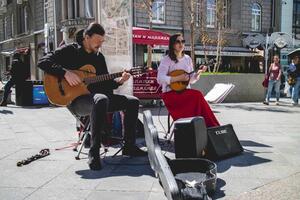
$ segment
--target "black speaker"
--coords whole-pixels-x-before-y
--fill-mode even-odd
[[[182,118],[175,121],[174,130],[175,150],[175,154],[176,158],[193,158],[202,157],[202,152],[205,147],[206,147],[207,143],[207,132],[205,123],[203,118],[201,117],[192,117],[190,118]]]
[[[33,85],[32,81],[24,81],[24,83],[17,83],[15,89],[16,87],[16,93],[15,91],[16,99],[16,105],[19,106],[31,106],[32,104],[32,97],[33,99],[32,92]]]
[[[243,152],[243,148],[240,143],[231,124],[215,127],[207,128],[208,139],[207,156],[209,159],[213,160],[217,160],[229,157],[240,153]]]

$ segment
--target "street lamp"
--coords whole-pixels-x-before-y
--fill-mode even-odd
[[[270,37],[267,33],[266,36],[261,35],[263,34],[257,33],[250,34],[244,39],[243,40],[243,46],[252,48],[256,48],[261,45],[264,50],[265,66],[265,74],[267,74],[269,51],[270,50],[275,47],[279,49],[282,49],[287,47],[291,47],[293,46],[293,42],[292,38],[289,34],[282,32],[273,32]]]

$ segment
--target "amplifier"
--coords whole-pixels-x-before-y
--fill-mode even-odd
[[[208,140],[208,148],[207,146],[208,153],[207,157],[212,160],[216,160],[229,157],[240,153],[243,152],[243,148],[240,143],[231,124],[227,125],[207,128]]]
[[[175,154],[176,158],[193,158],[202,157],[202,152],[205,147],[206,147],[207,143],[207,132],[205,122],[203,118],[203,117],[198,116],[196,117],[186,118],[182,118],[175,121],[174,130],[175,150]]]

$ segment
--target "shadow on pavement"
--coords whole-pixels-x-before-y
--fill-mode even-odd
[[[244,150],[245,151],[241,154],[237,156],[226,159],[225,160],[217,161],[218,171],[219,172],[224,172],[228,170],[231,166],[244,167],[261,164],[263,163],[270,162],[273,160],[262,158],[260,157],[255,155],[255,153],[260,153],[258,152],[245,149],[245,147],[264,147],[271,148],[272,146],[248,140],[243,140],[239,142],[243,145]]]
[[[9,110],[0,110],[0,114],[13,114],[13,112]]]
[[[108,156],[109,157],[102,158],[102,165],[103,169],[99,171],[85,170],[80,170],[75,172],[76,174],[81,176],[81,178],[86,179],[96,179],[108,177],[119,176],[129,176],[136,177],[146,175],[154,177],[154,173],[150,166],[150,164],[147,156],[143,157],[136,158],[132,158],[123,156],[118,156],[114,157]]]
[[[259,107],[255,105],[219,105],[219,107],[222,107],[230,109],[239,109],[249,111],[260,111],[275,112],[282,113],[297,113],[298,111],[287,109],[285,107],[281,106],[271,107],[273,106],[265,106]]]
[[[226,185],[226,183],[223,179],[217,178],[217,182],[216,189],[215,193],[210,197],[213,199],[218,199],[224,197],[225,197],[225,195],[224,190],[220,189]]]
[[[240,142],[242,146],[258,147],[273,147],[265,144],[259,143],[249,140],[241,140]]]

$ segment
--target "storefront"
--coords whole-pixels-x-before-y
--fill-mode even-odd
[[[135,96],[141,99],[160,99],[161,89],[160,85],[156,82],[157,72],[157,68],[159,64],[159,61],[164,53],[161,47],[167,48],[169,41],[169,34],[157,31],[146,29],[134,27],[133,30],[133,44],[135,44],[135,51],[134,56],[135,64],[138,63],[141,65],[146,66],[145,64],[147,60],[147,45],[151,45],[153,47],[152,62],[152,69],[146,69],[146,71],[143,75],[139,77],[135,77],[133,81],[133,92]],[[141,55],[142,61],[137,61],[137,55]]]
[[[221,51],[220,55],[221,57],[221,64],[219,68],[219,72],[231,72],[254,73],[259,73],[260,71],[259,64],[261,55],[260,57],[256,51],[252,51],[246,48],[242,47],[224,47]],[[217,51],[215,46],[209,46],[204,48],[203,46],[196,46],[195,49],[195,63],[197,67],[197,65],[206,64],[205,57],[206,54],[208,60],[215,59],[216,57],[216,53]],[[186,53],[190,53],[187,51],[191,48],[187,47],[186,48]]]

